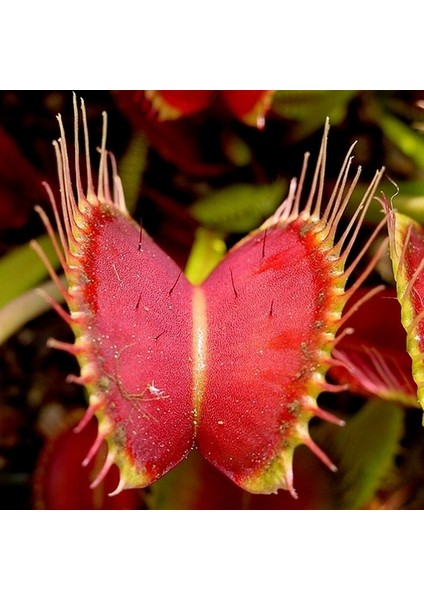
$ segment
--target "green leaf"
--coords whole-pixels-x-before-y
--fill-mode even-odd
[[[20,295],[0,309],[0,344],[4,343],[8,338],[16,333],[29,321],[37,317],[51,309],[50,303],[37,292],[41,290],[52,299],[59,303],[63,302],[63,298],[53,282],[49,281],[42,284],[38,290],[32,289]],[[65,280],[62,284],[66,285]]]
[[[404,430],[404,409],[394,404],[377,400],[371,400],[363,406],[361,410],[348,421],[345,427],[335,431],[329,440],[328,452],[332,459],[338,467],[338,479],[340,509],[355,509],[359,508],[372,499],[385,477],[389,474],[394,462]]]
[[[398,119],[390,115],[381,112],[377,117],[378,122],[385,136],[398,148],[416,164],[420,169],[424,169],[424,140],[423,136]]]
[[[119,164],[119,172],[125,196],[125,200],[128,211],[131,215],[134,213],[137,201],[139,197],[144,172],[146,168],[147,158],[148,143],[144,135],[140,134],[135,134],[132,138],[126,151]]]
[[[237,184],[212,192],[194,203],[190,210],[193,217],[198,220],[200,224],[209,229],[229,233],[246,233],[258,227],[264,219],[272,214],[283,200],[288,184],[284,181],[280,180],[269,185]]]
[[[29,290],[46,278],[47,271],[40,259],[29,245],[24,245],[11,251],[0,260],[0,280],[2,284],[0,287],[0,308],[4,306],[28,290]],[[44,251],[54,269],[59,266],[59,261],[50,239],[46,234],[37,239],[38,243]]]
[[[223,134],[222,141],[223,150],[230,161],[235,165],[241,167],[248,165],[252,159],[252,153],[247,143],[243,139],[232,132],[228,131]]]
[[[407,182],[396,183],[399,185],[399,194],[393,198],[393,207],[398,211],[408,216],[423,225],[424,223],[424,181],[409,181]]]
[[[328,116],[332,125],[338,124],[345,117],[348,104],[357,92],[348,90],[303,90],[299,91],[289,90],[278,90],[274,96],[272,106],[272,110],[285,119],[293,120],[299,122],[294,136],[300,140],[321,127]]]
[[[224,240],[224,234],[215,232],[199,227],[196,231],[195,238],[185,270],[186,277],[194,285],[200,285],[218,264],[226,253],[226,246]]]
[[[390,202],[394,209],[414,219],[419,223],[424,224],[424,181],[396,182],[392,183],[388,178],[384,178],[380,184],[380,190]],[[357,184],[345,212],[346,216],[353,216],[359,205],[363,201],[363,196],[368,186],[362,183]],[[376,224],[380,223],[384,215],[384,211],[381,203],[375,199],[371,203],[366,214],[366,222],[370,224]],[[382,201],[383,197],[381,193],[377,195]]]

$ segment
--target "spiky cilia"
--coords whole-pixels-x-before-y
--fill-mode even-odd
[[[317,396],[323,391],[340,391],[324,379],[328,369],[335,361],[331,354],[338,341],[337,332],[348,315],[341,316],[346,302],[363,283],[383,251],[383,246],[347,291],[345,284],[382,228],[383,220],[354,260],[348,258],[381,176],[378,171],[343,233],[337,230],[360,174],[359,168],[351,183],[347,183],[352,160],[350,148],[330,198],[323,204],[328,121],[326,127],[308,199],[303,204],[302,195],[308,160],[306,155],[299,183],[292,181],[289,196],[271,218],[235,246],[202,284],[192,285],[174,262],[152,240],[127,213],[122,188],[112,160],[112,177],[105,148],[106,116],[101,150],[97,192],[93,187],[85,109],[81,103],[86,153],[87,190],[83,191],[80,172],[78,112],[74,98],[75,126],[75,193],[70,171],[65,133],[59,117],[61,137],[55,144],[61,193],[62,217],[47,186],[61,243],[55,243],[68,283],[66,290],[55,273],[50,270],[70,309],[69,316],[58,304],[51,303],[70,324],[75,334],[75,344],[69,345],[53,340],[49,344],[75,354],[81,366],[81,376],[71,378],[87,387],[90,405],[79,429],[95,414],[99,422],[98,437],[85,462],[91,460],[104,438],[108,445],[108,457],[94,485],[100,481],[114,462],[120,468],[120,482],[114,494],[126,488],[148,486],[185,458],[195,445],[209,461],[245,490],[255,493],[272,493],[283,487],[295,497],[292,468],[293,451],[300,444],[305,444],[332,469],[336,468],[309,435],[308,424],[315,415],[337,424],[343,423],[317,406]],[[43,210],[38,209],[54,242],[54,230]]]

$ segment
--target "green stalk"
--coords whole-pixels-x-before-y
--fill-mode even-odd
[[[0,260],[0,308],[4,307],[25,292],[33,288],[47,277],[47,270],[33,250],[26,244],[11,251]],[[51,241],[46,234],[36,240],[45,253],[53,268],[55,269],[60,265],[59,260],[55,252]]]

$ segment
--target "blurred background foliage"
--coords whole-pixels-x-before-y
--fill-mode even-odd
[[[28,244],[38,238],[55,268],[58,263],[34,207],[37,203],[50,212],[42,181],[47,181],[57,194],[58,185],[52,141],[58,137],[56,115],[60,112],[69,135],[73,128],[72,93],[67,91],[4,91],[0,93],[0,420],[0,508],[109,508],[180,509],[413,508],[424,508],[424,438],[419,410],[351,391],[318,402],[350,420],[343,430],[327,424],[312,424],[315,437],[340,467],[337,475],[327,472],[311,454],[300,448],[295,455],[295,484],[301,499],[296,502],[284,491],[273,497],[253,497],[239,490],[195,454],[149,490],[122,494],[111,503],[107,495],[109,481],[95,491],[87,491],[91,472],[80,467],[80,450],[95,430],[85,433],[86,440],[70,433],[85,402],[84,391],[66,382],[67,373],[79,371],[73,359],[46,347],[49,336],[72,342],[69,329],[33,290],[43,286],[54,296],[46,271]],[[366,186],[378,168],[385,166],[387,176],[381,186],[398,209],[424,224],[424,91],[282,91],[270,92],[204,91],[190,92],[76,91],[86,101],[93,158],[101,138],[102,110],[108,113],[108,149],[115,154],[130,213],[179,264],[191,271],[193,280],[211,270],[227,249],[271,215],[285,197],[291,178],[299,175],[305,152],[311,152],[313,165],[327,115],[331,124],[327,163],[327,183],[330,190],[349,146],[355,141],[355,164],[364,167],[360,185]],[[365,236],[381,218],[381,206],[375,201],[364,225]],[[382,264],[374,280],[392,286],[390,268]],[[359,193],[352,198],[352,211]]]

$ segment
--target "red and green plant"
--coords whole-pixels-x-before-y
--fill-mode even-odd
[[[0,271],[6,286],[0,314],[6,383],[10,381],[10,355],[28,327],[53,319],[36,345],[48,340],[48,365],[30,365],[39,378],[16,405],[8,396],[0,407],[0,429],[9,445],[3,453],[3,472],[13,481],[13,450],[22,450],[22,426],[32,430],[32,464],[26,466],[34,507],[193,509],[397,508],[421,506],[420,453],[424,447],[419,406],[423,402],[422,301],[422,183],[420,177],[424,146],[410,116],[421,118],[416,96],[353,92],[113,92],[107,100],[126,131],[117,159],[106,150],[106,124],[103,129],[98,176],[92,165],[87,119],[83,110],[82,137],[76,106],[73,141],[60,119],[60,139],[55,145],[61,199],[58,204],[48,161],[35,167],[20,155],[16,175],[50,178],[44,196],[27,200],[41,215],[48,237],[28,213],[13,213],[14,197],[5,177],[4,246],[16,246],[3,254]],[[367,140],[364,165],[370,185],[359,169],[352,174],[354,143],[341,161],[337,136],[344,129]],[[26,230],[40,234],[33,244],[55,284],[43,283],[45,272],[26,243],[10,244],[7,233]],[[53,393],[45,381],[59,362],[55,348],[69,351],[63,367],[74,372]],[[327,148],[328,126],[325,130],[315,168],[307,168],[309,146],[315,146],[327,114],[334,124]],[[73,385],[76,381],[88,392],[88,410],[73,434],[67,425],[86,400]],[[74,330],[75,342],[62,330],[61,319]],[[60,316],[43,315],[48,300]],[[379,147],[377,166],[366,150]],[[100,448],[106,458],[100,467],[97,458]],[[35,300],[34,286],[40,287],[43,295]],[[334,134],[337,153],[330,151]]]

